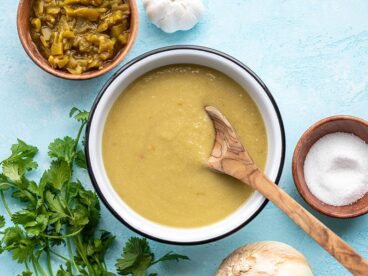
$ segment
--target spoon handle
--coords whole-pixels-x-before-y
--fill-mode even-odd
[[[252,174],[238,178],[243,182],[251,186],[262,194],[277,206],[297,224],[310,236],[341,263],[348,270],[355,275],[368,275],[368,262],[344,241],[304,208],[290,196],[270,180],[258,169],[255,169]]]
[[[266,177],[256,165],[247,151],[240,142],[235,131],[229,122],[219,110],[212,106],[208,106],[204,108],[212,120],[215,128],[216,137],[211,156],[208,161],[208,166],[216,171],[230,175],[240,180],[261,193],[283,211],[310,236],[341,263],[348,270],[355,275],[368,276],[368,262],[344,241],[305,209],[284,191]]]

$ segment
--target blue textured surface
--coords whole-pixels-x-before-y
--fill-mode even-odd
[[[323,0],[248,0],[214,1],[206,0],[207,12],[204,19],[194,30],[170,35],[160,31],[147,21],[140,2],[140,29],[137,41],[126,61],[149,50],[164,46],[178,44],[196,44],[215,48],[234,56],[249,66],[260,76],[270,89],[279,105],[283,116],[287,135],[287,155],[281,186],[296,199],[305,205],[297,193],[291,175],[291,156],[298,138],[309,125],[320,119],[333,114],[352,114],[368,119],[368,15],[368,0]],[[41,153],[38,157],[41,169],[45,169],[48,163],[46,156],[48,143],[54,138],[74,134],[77,126],[66,117],[72,105],[89,109],[98,92],[111,73],[99,79],[81,82],[75,82],[58,79],[42,71],[32,63],[23,50],[17,36],[15,21],[17,1],[3,0],[0,5],[0,24],[3,28],[0,32],[0,82],[1,86],[0,99],[0,160],[7,155],[9,147],[18,137],[40,148]],[[309,260],[316,275],[344,275],[348,274],[338,263],[318,246],[273,205],[269,203],[262,213],[250,224],[235,234],[218,242],[205,245],[188,247],[172,246],[151,242],[154,251],[159,255],[171,250],[191,256],[192,261],[158,266],[157,271],[162,275],[212,275],[224,256],[234,249],[249,242],[265,240],[275,240],[285,242],[300,250]],[[316,214],[319,218],[340,235],[368,259],[368,216],[347,220],[332,219]],[[114,262],[127,238],[134,234],[116,220],[104,207],[101,226],[117,235],[117,241],[108,254],[108,265],[112,268]],[[7,253],[0,256],[0,275],[14,275],[22,271],[22,267],[15,264]],[[90,185],[87,174],[79,175],[86,185]],[[5,213],[1,205],[0,213]],[[13,203],[11,208],[18,208]]]

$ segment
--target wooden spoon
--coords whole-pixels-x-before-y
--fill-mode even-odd
[[[235,131],[227,119],[214,107],[208,105],[205,109],[214,124],[216,134],[215,143],[208,164],[210,168],[233,177],[252,187],[272,202],[286,214],[310,236],[341,263],[348,270],[355,275],[368,275],[368,262],[344,241],[305,209],[290,196],[265,176],[263,172],[258,168],[247,151],[240,142]]]

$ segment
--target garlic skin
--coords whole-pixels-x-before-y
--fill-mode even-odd
[[[149,19],[152,23],[165,32],[169,33],[173,33],[180,30],[185,31],[190,29],[194,27],[202,17],[204,12],[204,6],[201,0],[143,0],[144,8]]]
[[[236,250],[232,253],[223,261],[215,275],[216,276],[253,276],[257,275],[268,276],[313,276],[313,273],[305,257],[299,252],[290,246],[281,242],[269,241],[263,241],[249,244]]]

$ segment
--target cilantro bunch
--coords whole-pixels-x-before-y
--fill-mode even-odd
[[[85,153],[79,147],[82,132],[87,122],[88,112],[73,108],[70,113],[70,117],[74,117],[80,125],[76,138],[66,137],[62,139],[55,139],[48,147],[51,160],[50,166],[43,174],[38,183],[28,177],[29,173],[39,167],[34,158],[39,149],[18,139],[17,143],[11,146],[11,155],[6,159],[0,162],[2,169],[0,176],[0,196],[4,207],[13,225],[0,231],[0,254],[5,251],[10,252],[14,260],[25,265],[25,270],[21,275],[25,276],[34,275],[69,276],[76,275],[109,276],[116,274],[108,271],[105,261],[105,254],[116,237],[106,231],[97,231],[97,227],[100,217],[100,206],[98,197],[95,193],[84,188],[80,181],[73,179],[73,173],[75,169],[86,169]],[[145,276],[148,268],[158,262],[172,260],[189,259],[185,256],[169,253],[156,261],[146,239],[132,238],[125,245],[122,256],[115,264],[119,275]],[[21,203],[22,209],[15,212],[10,209],[4,193],[8,193]],[[51,258],[57,258],[60,262],[60,267],[55,274],[51,264]],[[61,255],[56,249],[60,246],[67,246],[68,256]],[[5,227],[5,217],[0,215],[0,229]]]

